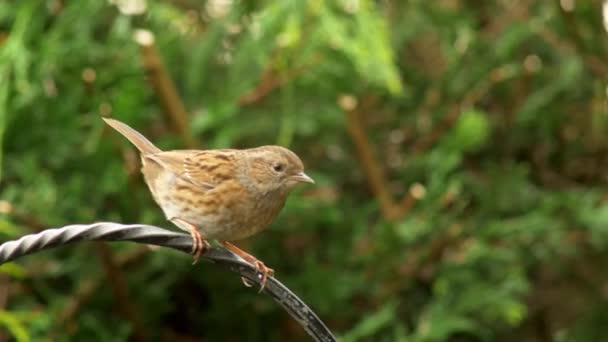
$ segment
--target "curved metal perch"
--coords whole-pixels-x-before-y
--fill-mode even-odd
[[[0,245],[0,265],[25,255],[74,242],[99,240],[104,241],[130,241],[172,248],[189,254],[192,248],[192,238],[188,235],[167,230],[159,227],[139,224],[125,225],[109,222],[101,222],[88,225],[72,225],[61,228],[45,230],[39,233],[24,236],[17,240],[5,242]],[[269,277],[263,291],[268,294],[278,303],[317,341],[337,341],[332,333],[311,309],[298,297],[274,277]],[[255,267],[228,250],[213,247],[205,251],[202,257],[227,267],[227,268],[259,286],[261,281],[261,275],[257,273]]]

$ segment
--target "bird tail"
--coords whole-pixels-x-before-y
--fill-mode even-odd
[[[141,134],[129,126],[117,120],[112,119],[108,118],[102,118],[106,123],[117,131],[125,137],[144,155],[153,154],[158,153],[162,151]]]

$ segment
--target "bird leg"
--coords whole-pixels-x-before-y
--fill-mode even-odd
[[[264,288],[268,277],[274,275],[274,270],[268,267],[262,262],[253,256],[230,243],[225,241],[221,244],[226,248],[242,258],[248,262],[254,265],[257,271],[262,274],[260,293]],[[242,280],[247,287],[251,286],[243,277]]]
[[[211,246],[202,236],[198,230],[196,226],[180,218],[175,217],[170,219],[170,221],[177,225],[177,226],[190,232],[190,234],[193,240],[193,244],[191,253],[194,255],[193,265],[197,263],[200,257],[205,250]]]

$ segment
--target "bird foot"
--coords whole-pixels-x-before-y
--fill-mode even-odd
[[[263,290],[267,281],[268,277],[273,277],[274,275],[274,269],[268,267],[262,262],[256,259],[254,263],[253,263],[255,266],[258,273],[261,277],[261,280],[259,293],[261,293]]]
[[[221,242],[225,247],[245,260],[255,266],[257,273],[260,278],[260,288],[259,292],[262,292],[266,284],[268,277],[274,276],[274,270],[268,267],[262,262],[253,256],[232,244],[228,242]],[[250,287],[252,286],[251,282],[243,277],[241,278],[245,286]]]
[[[186,221],[179,218],[173,218],[169,220],[179,227],[188,230],[193,240],[193,242],[191,254],[193,254],[193,266],[197,263],[203,253],[209,248],[210,248],[210,244],[204,239],[198,230],[196,226]]]
[[[199,260],[201,255],[209,248],[210,248],[210,244],[206,241],[198,231],[199,230],[194,230],[190,232],[193,240],[193,245],[192,249],[191,254],[193,254],[193,263],[191,264],[195,265],[198,261]]]

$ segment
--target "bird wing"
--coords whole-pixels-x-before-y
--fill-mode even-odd
[[[209,189],[213,189],[221,183],[236,177],[236,150],[229,150],[187,150],[167,151],[143,156],[158,163],[167,170],[173,173],[183,179],[197,186]]]

